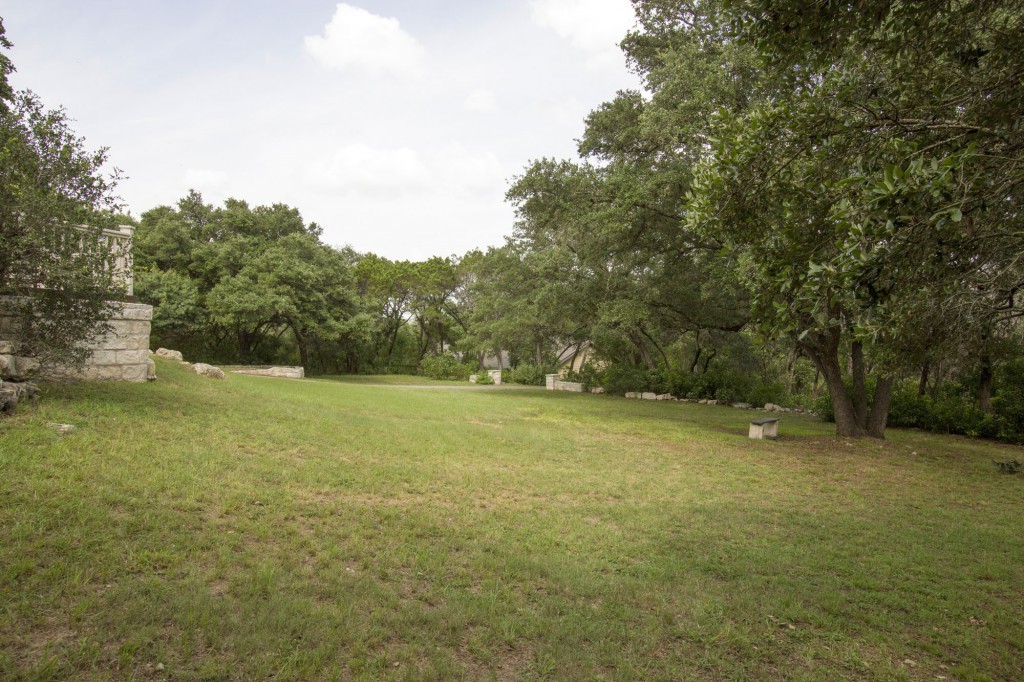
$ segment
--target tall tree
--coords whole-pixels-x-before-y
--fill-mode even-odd
[[[34,93],[13,91],[7,77],[15,70],[8,57],[0,51],[0,244],[0,293],[5,294],[4,308],[19,319],[18,354],[35,357],[44,365],[76,365],[88,356],[87,340],[105,330],[115,300],[125,295],[125,284],[115,268],[118,255],[102,236],[103,229],[117,225],[119,202],[113,193],[119,174],[105,175],[106,150],[88,151],[82,138],[75,135],[63,110],[46,110]],[[0,19],[0,50],[11,48]]]
[[[755,299],[754,314],[768,334],[791,338],[817,364],[829,386],[840,435],[883,436],[895,374],[919,361],[925,328],[940,335],[969,332],[1021,314],[1020,292],[1024,277],[1019,257],[1024,243],[1019,197],[1024,174],[1024,100],[1019,87],[1024,61],[1024,16],[1019,2],[936,3],[883,1],[823,3],[776,0],[727,1],[726,21],[737,43],[756,46],[766,71],[759,95],[745,110],[719,111],[687,215],[687,224],[742,254]],[[693,28],[679,23],[675,29],[685,34]]]

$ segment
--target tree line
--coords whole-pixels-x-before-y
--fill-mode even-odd
[[[504,246],[418,262],[398,261],[323,244],[320,229],[287,205],[256,206],[235,199],[213,208],[197,192],[141,215],[135,236],[136,294],[154,305],[154,340],[209,360],[250,364],[301,363],[313,372],[429,371],[460,377],[490,358],[501,358],[531,382],[586,347],[592,355],[574,377],[612,392],[644,389],[729,401],[813,404],[836,422],[839,435],[880,437],[889,423],[1016,439],[1024,435],[1024,354],[1021,341],[1022,229],[1024,1],[962,3],[778,0],[634,0],[638,26],[621,43],[630,66],[642,78],[643,90],[619,92],[587,116],[576,159],[537,159],[513,180],[507,195],[518,217]]]

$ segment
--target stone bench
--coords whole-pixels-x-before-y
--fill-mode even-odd
[[[778,426],[779,418],[764,418],[750,421],[749,434],[749,438],[754,439],[773,439],[778,437]]]

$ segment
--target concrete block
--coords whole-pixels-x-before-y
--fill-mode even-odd
[[[144,365],[149,358],[148,350],[121,350],[116,352],[116,360],[117,364],[126,365]]]
[[[149,339],[147,336],[140,336],[136,335],[124,339],[125,349],[131,351],[141,350],[146,352],[148,356],[149,351],[148,349]]]
[[[103,366],[95,366],[91,367],[90,378],[94,378],[96,380],[122,380],[122,367],[117,365],[105,365]]]
[[[546,390],[555,390],[555,385],[560,375],[556,373],[552,374],[545,374],[546,384]]]
[[[90,345],[95,350],[121,350],[125,348],[125,339],[115,334],[105,334],[94,338]]]
[[[112,365],[120,364],[117,357],[118,351],[112,350],[95,350],[88,360],[88,364],[97,366]]]
[[[143,304],[124,304],[121,310],[115,313],[114,319],[140,321],[151,321],[153,312],[152,306]]]
[[[778,437],[778,427],[779,419],[765,418],[751,421],[748,436],[752,439],[773,439]]]
[[[146,364],[135,364],[135,365],[122,366],[122,373],[121,377],[123,381],[140,383],[147,381],[148,373],[148,369]]]

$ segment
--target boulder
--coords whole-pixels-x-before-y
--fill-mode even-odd
[[[36,358],[8,355],[3,355],[0,364],[0,378],[4,378],[19,382],[27,380],[35,375],[41,366],[39,362]]]
[[[16,374],[16,365],[14,356],[10,354],[0,354],[0,378],[4,378]]]
[[[18,401],[35,401],[38,397],[40,392],[39,388],[36,384],[29,382],[17,382],[14,385],[18,393]]]
[[[602,387],[592,387],[589,392],[593,394],[601,394],[605,393],[605,389]]]
[[[181,352],[164,348],[158,348],[155,353],[156,356],[166,359],[175,360],[181,362],[184,360]]]
[[[675,399],[673,395],[669,394],[660,394],[656,396],[656,400],[673,400]]]
[[[17,406],[19,399],[19,393],[15,384],[7,382],[0,382],[0,413],[13,413]]]
[[[64,436],[71,435],[76,431],[76,427],[72,425],[68,424],[54,423],[50,423],[47,425],[56,430],[59,435]]]
[[[636,392],[625,392],[625,397],[629,399],[637,399],[641,397],[641,394]]]
[[[225,374],[220,368],[204,363],[196,363],[191,366],[191,369],[194,373],[211,378],[221,379],[225,379]]]
[[[735,408],[742,409],[750,409],[752,406],[748,403],[743,403],[742,402],[733,404],[734,409]]]
[[[147,361],[147,373],[146,377],[147,381],[154,381],[157,379],[156,366],[154,361],[151,357]]]
[[[710,399],[708,400],[707,400],[706,404],[711,405],[718,405],[719,401],[716,399]]]

